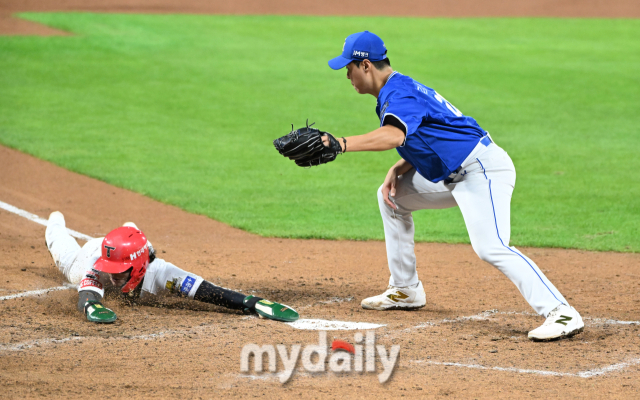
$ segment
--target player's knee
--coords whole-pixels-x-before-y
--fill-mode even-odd
[[[382,190],[382,186],[378,189],[377,194],[379,207],[381,214],[393,215],[394,214],[394,210],[385,202],[384,197]]]
[[[476,253],[480,259],[491,264],[495,264],[499,258],[500,254],[500,249],[492,246],[482,247],[478,248],[474,247]]]

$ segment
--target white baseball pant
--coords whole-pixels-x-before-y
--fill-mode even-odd
[[[47,245],[56,265],[70,283],[74,284],[78,284],[100,255],[100,247],[104,238],[96,238],[89,241],[82,247],[68,233],[64,225],[54,223],[50,223],[45,232],[45,237]]]
[[[384,225],[388,262],[391,274],[389,284],[401,288],[419,283],[414,250],[414,226],[412,212],[423,209],[438,209],[458,206],[462,213],[473,248],[480,258],[496,267],[512,281],[526,300],[538,314],[545,316],[561,303],[568,304],[564,297],[546,277],[533,261],[509,244],[510,236],[510,204],[516,178],[515,168],[508,154],[493,142],[486,146],[480,142],[463,164],[452,183],[446,185],[444,181],[436,183],[428,181],[413,169],[398,178],[395,196],[390,199],[399,207],[396,211],[383,202],[382,187],[378,190],[379,205]]]

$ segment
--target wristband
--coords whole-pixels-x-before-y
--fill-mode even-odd
[[[342,137],[343,142],[344,144],[344,148],[343,152],[344,154],[347,150],[347,142],[345,138],[346,137]]]

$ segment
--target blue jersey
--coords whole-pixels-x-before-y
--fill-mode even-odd
[[[434,90],[423,85],[409,77],[393,71],[379,94],[376,111],[380,119],[381,127],[385,122],[385,117],[394,117],[404,125],[406,136],[404,144],[396,149],[400,156],[414,166],[418,173],[430,181],[438,182],[446,178],[459,167],[486,133],[473,118],[464,115]]]

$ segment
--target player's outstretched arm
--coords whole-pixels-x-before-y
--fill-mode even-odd
[[[193,298],[198,301],[216,305],[231,309],[242,310],[246,308],[243,302],[246,296],[243,294],[221,287],[215,285],[205,280],[201,284],[198,288]],[[261,298],[257,298],[256,302]],[[252,308],[253,304],[250,305]]]
[[[296,321],[299,317],[297,312],[291,308],[282,304],[266,300],[252,295],[248,296],[228,289],[217,286],[205,280],[201,284],[195,294],[193,299],[231,309],[242,310],[249,313],[256,313],[265,318],[286,322]]]
[[[111,310],[101,304],[102,296],[93,291],[81,291],[79,293],[79,298],[77,306],[78,310],[84,313],[89,322],[102,323],[113,323],[117,318],[116,314]]]
[[[372,151],[383,151],[393,149],[404,144],[405,136],[403,131],[396,127],[391,125],[386,125],[366,134],[355,136],[346,137],[346,150],[345,147],[345,143],[339,140],[343,152]],[[323,138],[323,142],[327,147],[329,144],[329,139],[325,136]]]
[[[77,309],[84,314],[89,322],[102,323],[113,323],[117,318],[115,313],[101,304],[104,293],[103,285],[104,277],[100,272],[92,267],[91,269],[87,271],[84,277],[79,283],[78,292],[79,296],[77,305]]]

